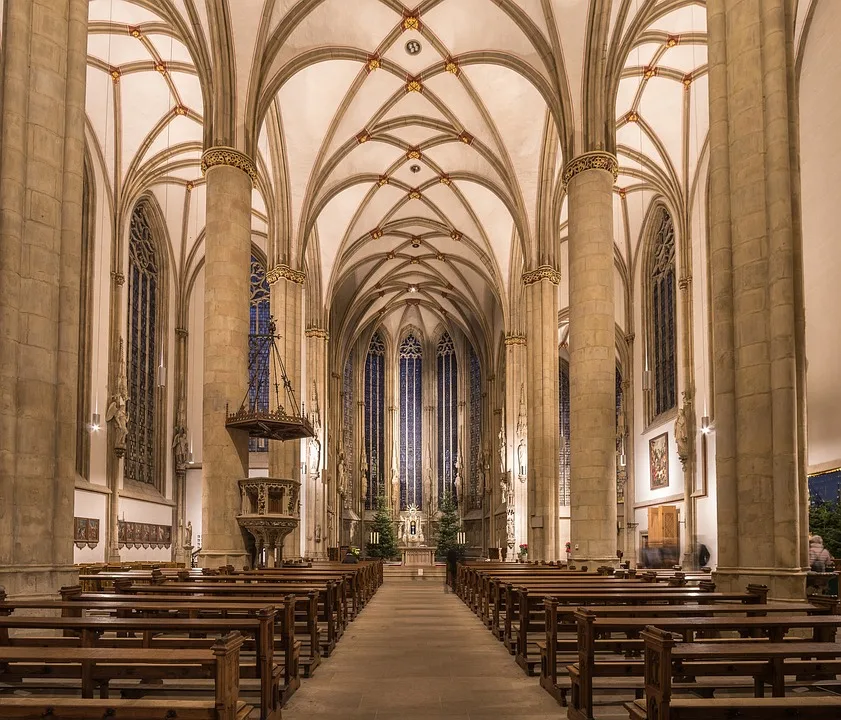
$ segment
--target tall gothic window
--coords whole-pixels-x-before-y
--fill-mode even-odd
[[[438,498],[442,498],[448,491],[455,499],[456,495],[455,480],[458,457],[458,372],[456,354],[451,336],[445,332],[439,340],[436,353],[437,363],[437,390],[438,460],[437,464],[438,474]],[[462,475],[462,484],[468,479]],[[465,468],[460,468],[460,473],[465,473]]]
[[[400,399],[400,508],[405,509],[414,504],[421,509],[422,503],[422,348],[414,334],[408,334],[399,347]]]
[[[270,289],[264,265],[252,253],[250,275],[250,300],[249,387],[249,402],[256,403],[257,409],[269,411],[269,359],[270,346],[266,343],[258,343],[256,336],[269,333],[270,311]],[[249,448],[250,452],[268,452],[268,440],[264,438],[249,438]]]
[[[156,484],[155,450],[156,368],[160,350],[157,325],[159,296],[159,260],[152,234],[148,205],[143,201],[136,205],[131,218],[129,243],[127,377],[128,387],[126,456],[124,473],[127,479],[150,484]]]
[[[561,506],[570,506],[570,454],[569,450],[570,434],[570,397],[569,364],[564,358],[559,358],[559,425],[560,431],[559,454],[559,502]]]
[[[650,420],[675,407],[677,398],[676,331],[675,246],[675,236],[673,222],[669,213],[663,208],[656,236],[652,244],[649,265],[649,288],[651,308],[651,325],[649,334],[651,345],[650,357],[653,361],[653,397],[651,405]]]
[[[625,498],[625,490],[627,475],[627,467],[621,463],[625,459],[626,446],[624,409],[623,404],[624,400],[623,379],[621,368],[617,365],[615,375],[616,421],[616,453],[617,457],[616,464],[617,502],[624,502]]]
[[[470,450],[470,505],[474,508],[482,508],[481,474],[482,472],[480,450],[481,422],[481,376],[479,359],[473,347],[469,344],[468,348],[470,409],[470,430],[469,434]]]
[[[376,509],[379,496],[386,495],[385,482],[385,420],[385,347],[380,333],[376,331],[371,340],[366,359],[364,385],[365,403],[364,407],[365,417],[364,424],[366,461],[368,466],[368,482],[366,502],[366,509]]]

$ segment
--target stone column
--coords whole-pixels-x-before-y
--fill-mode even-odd
[[[615,397],[616,349],[614,299],[614,250],[612,190],[618,166],[614,156],[603,152],[591,152],[572,160],[564,170],[564,182],[567,187],[569,208],[570,406],[570,441],[571,541],[574,559],[593,565],[617,563],[617,531]]]
[[[529,502],[530,488],[535,482],[527,477],[524,482],[518,475],[516,450],[518,442],[517,432],[517,421],[520,410],[521,388],[527,384],[527,339],[523,334],[508,333],[504,340],[506,357],[505,362],[505,411],[501,413],[501,422],[505,425],[506,445],[505,451],[506,467],[503,476],[506,487],[501,496],[501,502],[505,504],[505,512],[504,525],[502,529],[503,545],[507,547],[507,560],[513,562],[517,560],[520,544],[529,543]]]
[[[794,85],[793,24],[787,0],[769,0],[733,3],[722,0],[710,0],[707,4],[710,77],[710,217],[717,489],[719,548],[716,582],[721,589],[743,588],[748,581],[768,584],[771,597],[803,597],[807,563],[808,499],[805,473],[803,299],[799,206],[797,108]]]
[[[325,426],[328,417],[326,401],[327,397],[327,355],[329,334],[325,329],[313,327],[306,330],[308,382],[310,388],[309,403],[307,409],[308,415],[312,418],[317,415],[318,419],[317,436],[318,444],[314,445],[311,441],[308,456],[308,467],[309,481],[306,500],[307,508],[307,540],[306,553],[308,557],[326,559],[326,498],[327,488],[324,482],[324,471],[327,430]],[[317,448],[319,452],[318,466],[315,470],[312,465],[316,460],[314,453]]]
[[[74,581],[73,539],[79,304],[81,262],[87,27],[86,0],[7,0],[4,7],[0,168],[0,414],[0,582],[9,594],[52,595],[61,585]]]
[[[234,149],[218,147],[205,152],[202,162],[207,181],[204,329],[203,425],[202,442],[202,548],[199,558],[203,567],[216,567],[227,564],[242,566],[248,559],[244,535],[236,519],[240,505],[239,480],[248,476],[248,435],[241,431],[229,431],[225,426],[226,414],[239,408],[245,395],[248,379],[249,315],[251,236],[251,208],[252,186],[256,174],[252,161]]]
[[[303,294],[305,274],[281,263],[266,273],[271,289],[271,307],[278,333],[277,347],[299,406],[304,402],[301,377],[302,364],[303,320]],[[281,442],[270,441],[269,454],[269,475],[275,478],[301,480],[301,440]],[[300,557],[302,553],[301,535],[310,531],[305,525],[305,514],[299,526],[283,540],[283,559]],[[280,400],[287,412],[294,412],[289,406],[282,384]],[[273,395],[270,399],[270,407],[274,406],[276,399]]]
[[[528,544],[530,560],[556,560],[561,556],[558,544],[559,509],[558,486],[559,402],[558,383],[558,288],[561,273],[549,266],[542,266],[523,274],[527,312],[526,319],[527,335],[526,360],[527,374],[527,418],[529,438],[527,468],[529,489],[528,496]],[[512,483],[518,472],[516,466],[512,471]],[[517,465],[516,446],[514,460]]]

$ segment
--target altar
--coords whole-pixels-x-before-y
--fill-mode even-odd
[[[409,567],[425,567],[434,566],[434,548],[422,546],[413,546],[402,549],[402,555],[403,565]]]
[[[434,565],[434,555],[435,549],[427,546],[425,542],[425,536],[423,530],[423,518],[416,505],[411,505],[407,512],[400,514],[399,521],[398,541],[401,547],[403,565],[410,567],[428,567]]]

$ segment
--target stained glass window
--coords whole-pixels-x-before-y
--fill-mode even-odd
[[[570,498],[570,397],[569,364],[564,358],[560,358],[559,363],[559,425],[560,431],[559,454],[559,505],[564,506],[570,506]]]
[[[481,437],[481,376],[479,359],[473,347],[468,345],[468,357],[470,377],[469,387],[470,397],[470,431],[469,435],[470,449],[470,505],[474,508],[482,508],[481,467],[480,447]]]
[[[456,465],[458,458],[458,390],[457,386],[458,374],[457,361],[452,338],[448,333],[444,333],[438,343],[436,352],[437,362],[437,415],[438,437],[438,497],[440,501],[447,491],[457,500],[455,483]],[[468,479],[462,475],[462,484]],[[461,472],[465,474],[465,469],[461,467]]]
[[[652,344],[653,366],[653,418],[676,406],[677,373],[676,360],[676,317],[675,260],[675,236],[673,222],[669,213],[663,208],[657,234],[651,248],[650,268],[651,318],[652,325],[650,335]]]
[[[249,400],[251,405],[261,410],[269,411],[269,382],[270,347],[269,343],[259,343],[257,336],[269,333],[270,311],[270,287],[266,277],[266,270],[262,262],[252,254],[250,273],[250,299],[249,374]],[[268,452],[268,440],[264,438],[249,438],[249,448],[250,452]]]
[[[131,218],[129,243],[127,377],[128,387],[126,450],[124,472],[127,479],[155,485],[155,385],[158,350],[157,328],[159,263],[149,217],[149,207],[144,201],[136,205]]]
[[[366,461],[368,465],[368,484],[366,502],[366,509],[376,509],[378,496],[387,496],[385,484],[385,395],[385,347],[380,333],[376,331],[371,340],[366,358],[364,383],[365,403],[365,420],[364,424]]]
[[[399,465],[400,479],[400,508],[405,509],[412,505],[422,508],[422,348],[414,334],[408,334],[399,347],[400,394],[400,461]]]

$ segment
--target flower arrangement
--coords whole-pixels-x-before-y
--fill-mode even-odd
[[[527,543],[523,543],[519,545],[519,552],[520,556],[527,556],[528,552],[528,545]]]

